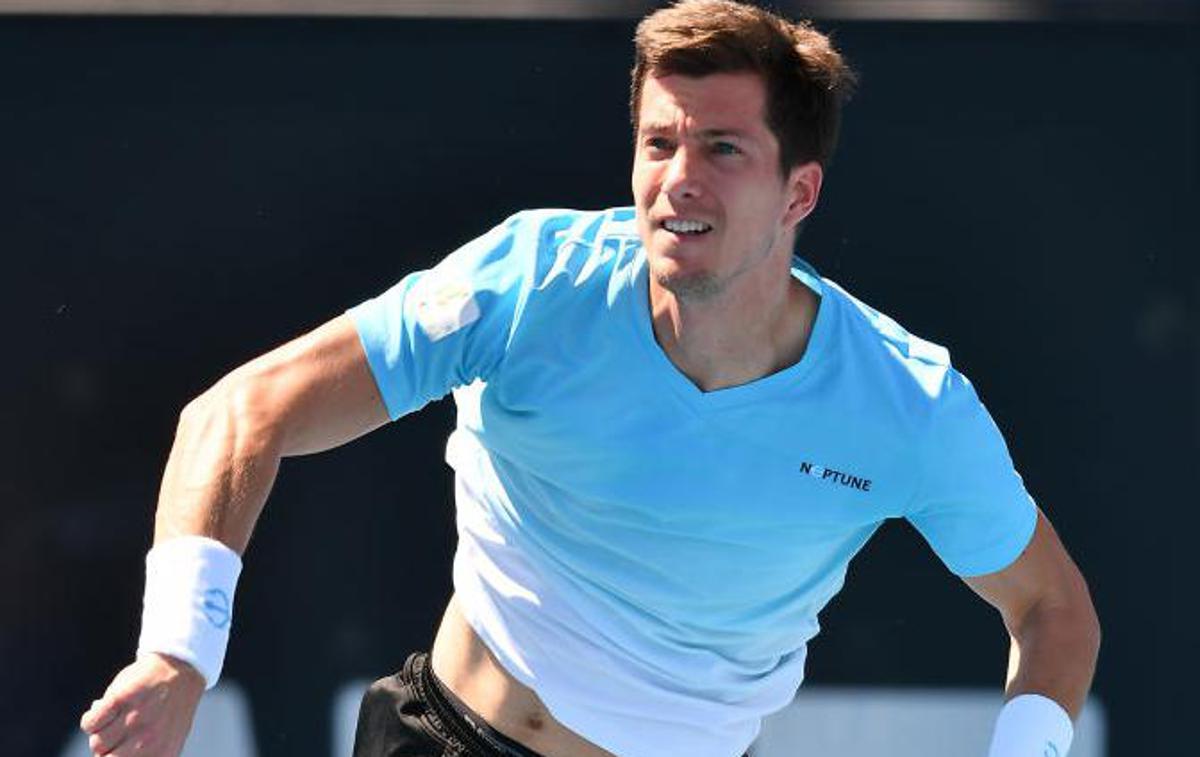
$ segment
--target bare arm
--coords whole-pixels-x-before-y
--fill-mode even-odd
[[[1039,510],[1036,529],[1030,543],[1014,563],[1001,571],[964,580],[973,590],[1000,611],[1011,638],[1006,700],[1025,693],[1037,693],[1055,700],[1075,719],[1081,711],[1094,674],[1100,642],[1100,626],[1084,579],[1058,538],[1051,524]]]
[[[281,457],[320,451],[341,445],[385,423],[388,418],[351,319],[343,316],[233,371],[183,410],[161,485],[155,523],[155,543],[180,535],[201,535],[216,539],[242,554],[274,481]],[[118,673],[105,692],[81,718],[80,727],[90,735],[89,744],[94,754],[115,757],[175,757],[182,749],[205,683],[200,673],[186,663],[164,655],[144,655]]]
[[[354,328],[348,316],[341,316],[305,335],[233,371],[183,410],[160,490],[155,526],[155,542],[177,535],[196,534],[220,540],[239,553],[244,552],[253,527],[262,510],[282,457],[316,452],[339,446],[386,423],[388,418]]]

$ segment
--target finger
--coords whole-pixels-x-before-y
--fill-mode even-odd
[[[121,703],[115,699],[106,698],[93,701],[91,706],[83,715],[80,720],[80,728],[87,733],[93,733],[109,724],[121,711]]]
[[[142,753],[138,750],[132,740],[127,739],[117,747],[111,750],[95,753],[95,757],[133,757]]]
[[[98,754],[105,754],[119,747],[126,739],[130,730],[125,723],[123,718],[115,718],[105,726],[92,733],[89,739],[89,749]]]
[[[160,757],[166,753],[151,740],[140,736],[131,735],[115,748],[106,752],[100,753],[100,757]]]
[[[127,739],[118,746],[112,750],[101,752],[96,752],[94,757],[143,757],[144,753],[140,748],[140,746],[131,739]]]

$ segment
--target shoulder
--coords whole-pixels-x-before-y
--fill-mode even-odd
[[[541,289],[554,282],[568,283],[575,288],[585,286],[587,282],[608,278],[602,274],[625,268],[640,249],[633,208],[620,207],[598,210],[583,210],[552,208],[525,210],[511,216],[502,226],[510,237],[517,256],[526,263],[530,286]]]
[[[592,211],[552,208],[522,210],[514,213],[484,233],[470,240],[444,258],[430,272],[429,285],[438,288],[443,280],[473,282],[475,289],[516,292],[528,291],[543,286],[551,278],[565,272],[574,272],[594,266],[606,250],[634,248],[637,238],[632,209],[620,208]]]
[[[970,382],[953,365],[949,349],[944,346],[914,334],[893,318],[864,302],[830,279],[822,278],[824,291],[837,301],[841,313],[839,343],[843,356],[854,361],[858,370],[875,370],[877,380],[885,382],[893,392],[896,400],[908,410],[921,414],[934,411],[941,404],[954,400],[962,390],[970,390]]]
[[[633,208],[619,207],[599,210],[584,210],[557,208],[528,209],[512,214],[500,227],[542,252],[553,251],[569,246],[592,247],[609,239],[637,239],[637,234]]]

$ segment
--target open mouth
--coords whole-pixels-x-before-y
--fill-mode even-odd
[[[712,230],[712,226],[701,221],[682,219],[666,219],[660,224],[663,229],[682,236],[696,236],[704,234]]]

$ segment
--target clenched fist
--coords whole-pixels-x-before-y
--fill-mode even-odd
[[[118,673],[101,698],[95,701],[80,720],[80,728],[89,735],[89,746],[96,757],[178,757],[190,730],[197,706],[205,688],[204,678],[190,665],[165,655],[151,654],[140,658]]]

